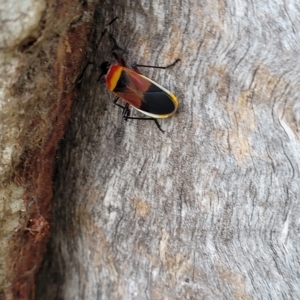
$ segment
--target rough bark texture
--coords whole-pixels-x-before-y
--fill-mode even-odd
[[[177,115],[160,123],[166,134],[160,133],[153,122],[133,121],[123,122],[119,109],[112,104],[113,96],[97,81],[100,71],[96,66],[90,66],[82,79],[80,91],[66,135],[60,146],[57,162],[55,204],[52,225],[52,237],[39,279],[38,299],[300,299],[299,255],[300,245],[299,200],[300,107],[299,98],[300,70],[300,8],[295,1],[274,0],[232,1],[124,1],[102,2],[97,9],[94,32],[91,42],[94,48],[89,57],[99,65],[103,60],[112,60],[111,51],[113,44],[108,33],[98,42],[106,24],[117,15],[118,20],[108,28],[121,48],[127,49],[122,56],[130,63],[165,65],[180,57],[182,62],[167,70],[144,70],[144,74],[175,93],[181,103]]]
[[[53,193],[52,178],[54,161],[58,142],[63,136],[75,94],[74,83],[79,73],[86,46],[86,36],[90,32],[88,11],[93,5],[73,1],[11,0],[0,4],[0,22],[1,26],[0,41],[0,182],[0,299],[35,299],[35,277],[40,266],[49,236],[49,219]]]

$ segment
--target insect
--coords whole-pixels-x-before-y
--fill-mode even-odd
[[[113,52],[118,64],[111,64],[106,61],[101,64],[101,74],[98,81],[103,80],[106,84],[107,89],[115,94],[114,104],[122,108],[123,110],[122,115],[125,120],[129,119],[148,120],[154,121],[156,125],[161,132],[164,132],[156,119],[167,118],[175,114],[178,107],[178,101],[174,94],[169,91],[157,83],[142,75],[138,69],[138,67],[148,67],[164,69],[168,68],[176,64],[180,60],[178,59],[173,63],[165,67],[159,67],[136,64],[132,66],[132,69],[128,68],[124,60],[119,56]],[[148,117],[130,117],[130,106],[131,106]],[[119,98],[125,101],[125,106],[118,103]]]

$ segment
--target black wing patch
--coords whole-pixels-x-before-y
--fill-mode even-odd
[[[176,108],[174,103],[171,97],[165,92],[160,88],[154,84],[151,84],[149,88],[144,94],[143,100],[140,109],[146,112],[152,113],[155,114],[168,114],[172,113],[175,109]]]

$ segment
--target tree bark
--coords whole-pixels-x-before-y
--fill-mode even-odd
[[[58,152],[51,242],[38,279],[38,299],[300,299],[299,253],[300,249],[299,229],[299,195],[300,111],[299,96],[300,72],[299,53],[300,9],[296,2],[275,0],[214,2],[193,0],[184,2],[175,1],[109,1],[99,4],[95,15],[94,28],[88,60],[96,62],[84,72],[67,132]],[[123,51],[118,49],[129,64],[168,65],[180,57],[181,62],[166,70],[140,68],[144,75],[154,80],[175,94],[179,100],[179,111],[173,118],[158,121],[166,132],[162,135],[153,122],[131,120],[123,121],[120,110],[112,104],[113,95],[97,82],[100,72],[98,67],[103,60],[114,61],[111,52],[114,45],[110,33]],[[119,19],[107,27],[107,33],[101,37],[106,25],[117,15]]]
[[[54,161],[58,142],[63,136],[75,95],[74,83],[78,75],[86,49],[86,36],[90,33],[89,20],[89,10],[93,6],[89,3],[83,4],[79,1],[67,0],[58,1],[28,0],[1,1],[0,10],[0,75],[0,194],[0,300],[26,300],[35,298],[35,278],[41,264],[49,236],[49,219],[53,194],[52,178]]]

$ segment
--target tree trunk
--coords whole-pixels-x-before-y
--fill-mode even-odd
[[[299,99],[300,69],[299,57],[300,53],[300,9],[295,1],[242,1],[216,2],[191,0],[187,2],[177,1],[107,1],[99,4],[95,16],[95,26],[88,60],[95,62],[84,73],[67,132],[58,152],[51,242],[38,279],[38,299],[300,299],[299,255],[300,247],[299,200],[300,106]],[[105,60],[114,61],[111,53],[115,40],[124,51],[117,49],[130,66],[134,62],[151,65],[168,65],[180,57],[181,62],[166,70],[141,68],[142,73],[174,93],[179,101],[178,113],[172,118],[158,121],[166,132],[162,135],[153,122],[133,120],[123,121],[120,109],[112,104],[113,96],[97,80],[100,74],[99,64]],[[119,19],[107,27],[107,33],[101,36],[106,26],[116,15]],[[133,116],[142,116],[139,112],[133,111]]]
[[[94,6],[78,0],[62,0],[58,1],[46,0],[11,0],[1,2],[0,22],[1,26],[0,39],[0,187],[0,300],[27,300],[35,298],[35,278],[41,264],[49,236],[49,219],[53,194],[52,178],[54,161],[58,142],[63,136],[75,95],[74,83],[78,75],[87,48],[86,37],[91,32],[88,23],[91,18],[88,13]]]

